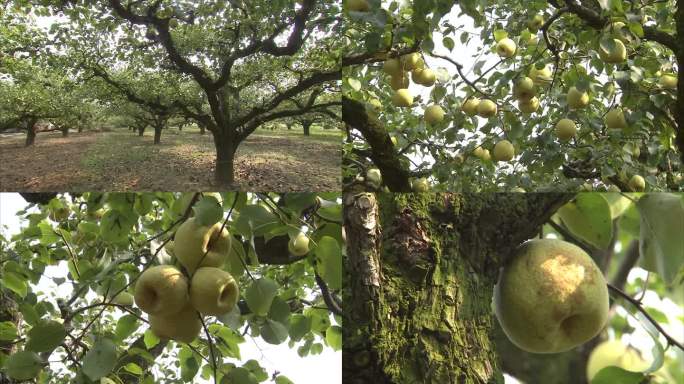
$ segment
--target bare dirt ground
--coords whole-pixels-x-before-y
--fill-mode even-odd
[[[211,134],[201,135],[197,132],[168,131],[163,133],[160,145],[154,145],[151,131],[142,138],[129,131],[72,133],[66,138],[62,138],[60,133],[39,133],[34,146],[24,148],[24,134],[0,136],[0,191],[177,191],[218,189],[213,180],[215,152]],[[336,191],[341,189],[341,140],[337,133],[320,130],[307,137],[296,131],[258,131],[239,146],[235,165],[236,190],[251,191]]]

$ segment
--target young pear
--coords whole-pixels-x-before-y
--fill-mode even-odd
[[[479,101],[477,109],[478,115],[484,118],[489,118],[495,116],[497,113],[497,105],[493,101],[486,99]]]
[[[443,121],[445,114],[444,110],[440,106],[436,105],[431,105],[426,108],[424,112],[424,118],[427,124],[432,125],[438,124]]]
[[[236,281],[229,273],[218,268],[210,267],[204,267],[197,269],[192,278],[190,288],[190,302],[194,309],[205,315],[209,315],[218,316],[230,312],[237,303],[239,296],[239,289]]]
[[[393,104],[398,107],[410,107],[413,103],[413,97],[408,89],[399,89],[393,94],[392,99]]]
[[[171,315],[181,310],[188,303],[188,283],[186,278],[179,270],[172,266],[168,265],[152,266],[144,271],[138,279],[135,286],[134,299],[137,306],[145,312],[151,315]]]
[[[414,69],[412,72],[412,78],[415,83],[428,87],[430,87],[434,85],[436,81],[436,77],[435,72],[428,68],[423,69]]]
[[[288,249],[291,254],[295,256],[301,256],[306,255],[309,251],[309,238],[305,234],[300,232],[288,242]]]
[[[628,183],[629,186],[632,191],[639,192],[643,192],[645,189],[645,181],[643,177],[639,175],[633,175],[630,179]]]
[[[659,81],[659,85],[664,89],[676,89],[677,87],[678,82],[678,78],[676,74],[664,74],[660,76]]]
[[[539,108],[540,104],[539,100],[536,96],[528,100],[522,100],[522,99],[518,101],[518,106],[521,112],[528,114],[530,114],[534,112]]]
[[[598,49],[599,56],[604,62],[609,63],[621,63],[625,61],[627,56],[626,48],[623,42],[617,39],[611,39],[613,43],[600,43]]]
[[[574,109],[578,109],[583,108],[587,106],[589,102],[589,94],[585,91],[581,91],[574,86],[569,89],[569,90],[566,96],[566,100],[569,107]]]
[[[349,11],[363,12],[367,12],[370,10],[370,6],[367,0],[347,0],[345,1],[346,9]]]
[[[493,150],[493,157],[495,161],[508,161],[512,160],[515,154],[514,147],[510,141],[506,140],[502,140],[497,142]]]
[[[399,59],[397,58],[391,58],[384,61],[383,66],[383,71],[389,75],[392,76],[398,76],[403,73],[402,65]]]
[[[573,244],[558,239],[538,239],[525,242],[518,248],[504,266],[494,290],[494,301],[495,313],[504,332],[513,343],[523,350],[534,353],[557,353],[569,350],[593,338],[602,330],[608,319],[609,300],[606,282],[602,272],[586,252]]]
[[[496,47],[496,51],[499,56],[504,58],[508,58],[512,57],[515,53],[517,48],[515,43],[512,39],[508,38],[503,38],[497,43]]]
[[[426,178],[419,178],[412,181],[412,190],[415,192],[419,193],[423,193],[429,191],[429,184]]]
[[[574,121],[566,118],[559,120],[555,127],[556,136],[558,137],[560,141],[568,141],[576,135],[577,130],[576,125]]]
[[[604,119],[606,124],[607,128],[612,129],[622,129],[627,128],[627,123],[623,112],[621,108],[616,108],[611,110],[606,114]]]
[[[552,79],[552,71],[548,64],[541,69],[537,69],[535,65],[530,69],[529,76],[535,84],[539,86],[551,81]]]
[[[202,326],[201,322],[195,309],[188,302],[181,310],[174,314],[170,315],[149,315],[149,319],[151,331],[158,337],[162,339],[170,339],[182,342],[189,343],[193,341],[198,336]]]
[[[470,97],[464,101],[461,107],[462,111],[467,115],[472,117],[476,115],[478,110],[479,102],[480,104],[480,99],[475,97]]]
[[[536,94],[536,90],[535,85],[533,81],[530,77],[525,76],[518,79],[514,85],[513,92],[515,97],[519,100],[529,100],[533,98]]]
[[[211,226],[204,226],[199,224],[194,217],[185,221],[177,230],[174,239],[174,252],[176,257],[179,261],[191,275],[198,267],[219,267],[223,265],[230,251],[231,241],[231,236],[225,228],[221,231],[222,225],[221,221]]]
[[[391,76],[390,84],[392,89],[394,90],[405,89],[409,87],[410,83],[410,81],[407,73],[402,73],[400,74]]]
[[[483,161],[487,161],[491,160],[491,156],[489,151],[488,149],[484,149],[478,146],[473,152],[473,154],[481,160]]]

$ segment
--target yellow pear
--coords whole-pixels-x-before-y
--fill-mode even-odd
[[[409,87],[410,83],[410,81],[407,73],[402,73],[400,74],[391,76],[390,84],[392,89],[394,90],[405,89]]]
[[[515,54],[516,50],[516,43],[512,39],[508,38],[503,38],[498,42],[496,46],[496,50],[497,54],[501,57],[507,58],[511,57]]]
[[[604,33],[613,37],[623,42],[624,43],[628,43],[630,39],[628,30],[625,23],[620,21],[616,21],[618,22],[613,22],[607,25],[604,29]]]
[[[622,129],[627,128],[627,123],[623,112],[621,108],[616,108],[609,111],[605,116],[605,122],[606,126],[610,129]]]
[[[427,124],[432,125],[438,124],[443,121],[445,114],[444,110],[440,106],[436,105],[431,105],[426,108],[424,114],[424,118]]]
[[[528,241],[519,246],[504,266],[494,291],[494,305],[497,318],[509,340],[523,350],[534,353],[557,353],[569,350],[591,339],[602,330],[608,319],[609,299],[606,281],[601,271],[588,254],[574,244],[554,239],[539,239]]]
[[[402,65],[399,59],[397,58],[391,58],[384,61],[383,66],[383,71],[389,75],[392,76],[398,76],[403,73]]]
[[[489,118],[495,116],[497,112],[497,105],[493,101],[486,99],[479,101],[477,109],[478,115],[484,118]]]
[[[403,65],[403,70],[410,71],[417,68],[420,68],[422,62],[424,66],[424,63],[421,56],[418,52],[412,52],[401,57],[401,61]]]
[[[475,97],[470,97],[464,101],[461,107],[462,111],[467,115],[472,117],[476,115],[480,101],[480,99]]]
[[[537,32],[543,25],[544,23],[544,19],[542,15],[538,14],[537,13],[534,17],[527,22],[527,26],[529,30],[533,32]]]
[[[604,44],[599,44],[598,50],[599,56],[604,62],[609,63],[620,63],[625,61],[627,56],[626,48],[623,42],[617,39],[612,39],[612,46],[609,47]]]
[[[530,69],[529,76],[537,86],[542,85],[552,80],[552,72],[548,64],[541,69],[537,69],[535,65]]]
[[[413,97],[408,89],[398,89],[392,97],[392,101],[395,106],[400,107],[410,107],[413,103]]]
[[[492,158],[488,149],[484,149],[478,146],[473,152],[473,154],[481,160],[484,161],[488,161]]]
[[[158,337],[162,339],[170,339],[187,343],[191,342],[198,336],[202,326],[201,322],[196,311],[189,302],[178,312],[171,315],[149,315],[149,319],[151,331]]]
[[[188,283],[186,278],[179,270],[172,266],[168,265],[152,266],[144,271],[139,277],[136,283],[134,297],[136,305],[145,312],[152,315],[168,315],[176,313],[182,309],[188,302]]]
[[[587,106],[589,102],[589,94],[585,91],[581,91],[573,86],[569,90],[566,96],[566,100],[569,107],[575,109],[583,108]]]
[[[427,192],[429,189],[429,184],[426,178],[419,178],[412,181],[412,188],[414,192],[423,193],[423,192]]]
[[[660,76],[659,81],[661,88],[666,89],[677,89],[678,79],[676,74],[664,74]]]
[[[433,86],[436,81],[436,77],[435,72],[428,68],[423,69],[414,69],[412,72],[412,78],[415,83],[428,87]]]
[[[645,181],[643,177],[639,175],[633,175],[630,179],[628,183],[629,186],[632,191],[639,192],[643,192],[645,189]]]
[[[231,311],[238,301],[239,295],[239,289],[237,284],[233,277],[227,272],[217,268],[211,267],[203,267],[198,269],[192,277],[189,294],[191,303],[194,309],[205,315],[211,315],[218,316]]]
[[[615,366],[629,371],[638,372],[648,368],[648,364],[643,360],[637,351],[624,345],[618,340],[612,340],[603,342],[596,346],[591,352],[587,361],[587,380],[589,383],[600,370],[609,366]]]
[[[393,136],[390,138],[392,143],[394,146],[398,145],[398,141],[397,137]]]
[[[371,98],[369,101],[369,103],[373,108],[377,110],[382,109],[383,106],[380,100],[376,98]]]
[[[367,12],[370,10],[370,6],[367,0],[345,0],[346,8],[349,11],[363,12]]]
[[[222,223],[218,222],[211,226],[207,226],[199,225],[195,218],[190,218],[181,225],[176,232],[174,239],[174,254],[179,261],[191,275],[198,267],[219,267],[223,265],[230,251],[231,241],[231,236],[225,228],[221,231]]]
[[[531,78],[525,76],[518,79],[514,85],[513,93],[515,97],[519,100],[529,100],[533,98],[536,94],[535,84]]]
[[[497,142],[493,150],[493,157],[495,161],[509,161],[513,159],[514,155],[514,147],[510,141],[506,140],[502,140]]]
[[[521,112],[528,114],[530,114],[534,112],[539,108],[540,104],[539,100],[536,96],[528,100],[522,100],[522,99],[518,101],[518,106]]]
[[[309,238],[305,234],[300,232],[288,242],[288,249],[291,254],[295,256],[301,256],[306,255],[309,251]]]
[[[556,136],[558,137],[560,141],[568,141],[576,135],[577,130],[576,125],[574,121],[566,118],[559,120],[555,127]]]

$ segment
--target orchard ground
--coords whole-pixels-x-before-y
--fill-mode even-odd
[[[39,133],[33,147],[24,147],[25,133],[0,136],[0,189],[7,191],[75,191],[98,190],[138,191],[179,190],[209,190],[216,187],[213,181],[215,151],[211,133],[200,135],[197,129],[186,128],[182,130],[168,129],[163,132],[160,145],[153,145],[153,129],[148,129],[142,138],[136,132],[119,129],[108,132],[72,132],[65,139],[60,132]],[[301,129],[259,129],[238,148],[235,165],[237,189],[253,191],[328,191],[341,189],[341,131],[333,129],[326,130],[313,125],[310,136],[303,136]]]

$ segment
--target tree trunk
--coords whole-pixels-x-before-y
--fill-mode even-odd
[[[81,133],[82,133],[83,129],[83,127],[79,125],[78,127],[78,131],[76,132]]]
[[[234,179],[234,164],[235,152],[237,145],[234,144],[232,138],[227,134],[214,134],[214,141],[216,149],[216,157],[215,180],[216,183],[221,186],[232,186]]]
[[[61,130],[62,133],[62,137],[68,137],[69,133],[69,128],[67,127],[62,127]]]
[[[9,294],[2,290],[0,290],[0,322],[12,322],[18,330],[21,316],[18,310],[17,304]],[[0,351],[8,356],[16,352],[18,343],[12,343],[13,339],[8,341],[0,341]],[[0,384],[9,384],[17,382],[8,377],[2,372],[0,372]]]
[[[146,126],[139,126],[138,129],[138,136],[141,137],[144,135],[145,127]]]
[[[164,125],[158,124],[156,124],[154,128],[155,129],[154,136],[154,143],[155,145],[160,144],[161,137],[163,126]]]
[[[304,135],[306,136],[310,136],[310,128],[312,124],[312,122],[308,121],[306,121],[302,123]]]
[[[200,125],[200,133],[201,135],[205,135],[206,133],[206,128],[202,125]]]
[[[36,124],[37,120],[33,119],[32,119],[27,122],[27,134],[25,143],[25,147],[31,146],[34,144],[36,136],[36,131],[37,129]]]
[[[347,383],[503,383],[503,378],[495,348],[493,332],[496,321],[491,310],[491,299],[499,268],[517,245],[534,236],[557,208],[571,199],[572,195],[555,194],[380,194],[345,194],[344,199],[348,256],[345,260],[345,309],[349,315],[344,327],[343,374]]]

